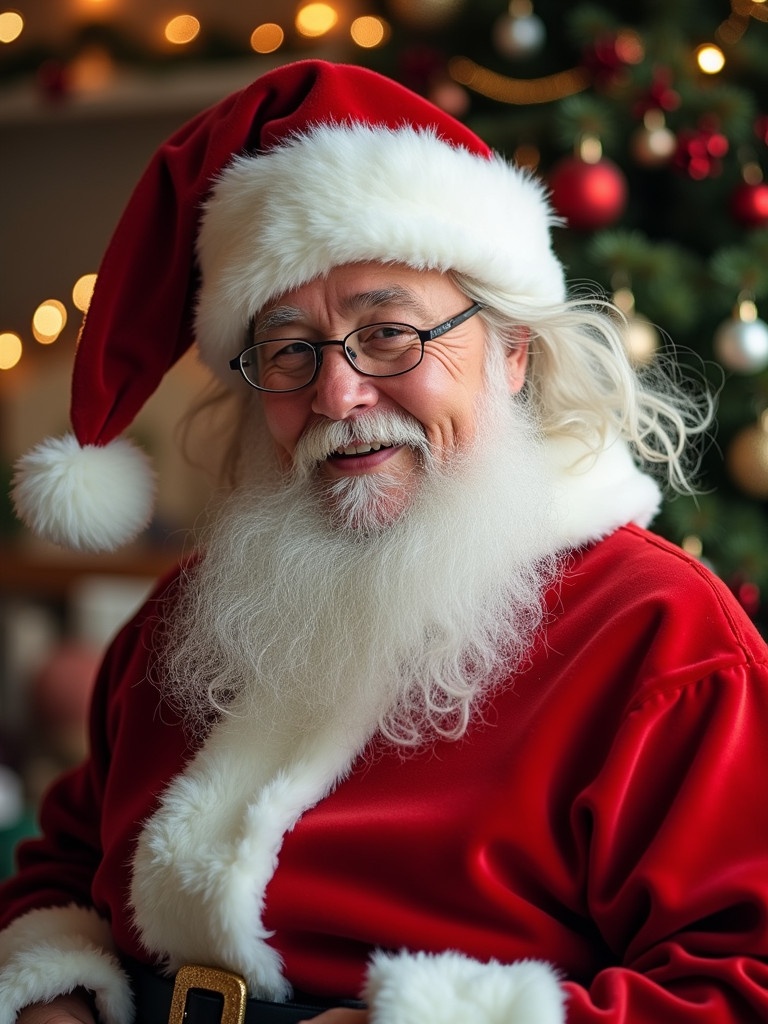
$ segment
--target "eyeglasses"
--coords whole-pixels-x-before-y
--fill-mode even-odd
[[[323,351],[327,346],[340,346],[349,364],[362,375],[374,377],[394,377],[415,369],[423,359],[425,343],[432,341],[463,323],[480,311],[482,305],[475,303],[466,310],[429,330],[420,330],[410,325],[394,322],[377,323],[356,329],[340,340],[313,342],[301,339],[283,338],[264,341],[247,347],[229,362],[230,369],[240,372],[251,386],[261,391],[282,393],[300,390],[315,381],[322,365]]]

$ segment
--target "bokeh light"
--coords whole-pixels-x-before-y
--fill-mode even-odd
[[[717,74],[722,70],[725,64],[725,57],[722,50],[713,44],[706,44],[699,47],[696,51],[696,61],[701,71],[707,74]]]
[[[338,20],[338,14],[332,6],[326,3],[314,2],[301,7],[296,15],[295,22],[297,31],[302,35],[309,37],[319,37],[330,31],[336,24]]]
[[[12,332],[2,332],[0,335],[0,370],[8,370],[15,366],[21,358],[22,352],[22,342],[20,337],[16,334]]]
[[[389,25],[381,18],[374,16],[362,16],[353,20],[350,29],[350,36],[357,45],[363,48],[374,48],[384,44],[388,39],[390,35]]]
[[[41,344],[51,344],[57,340],[67,321],[66,307],[57,299],[49,299],[39,305],[32,318],[32,332],[36,340]]]
[[[255,52],[264,54],[273,52],[280,48],[285,38],[283,30],[280,25],[273,23],[265,23],[258,26],[252,33],[250,39],[250,43],[251,47]]]
[[[86,312],[90,304],[97,275],[94,273],[90,273],[81,276],[76,282],[72,291],[72,299],[76,308],[82,312]]]
[[[20,13],[9,10],[0,12],[0,43],[10,43],[16,40],[21,34],[24,28],[24,22]]]
[[[185,45],[191,42],[196,38],[200,31],[200,21],[195,17],[188,14],[182,14],[173,18],[166,24],[165,31],[165,37],[171,43],[177,45]]]

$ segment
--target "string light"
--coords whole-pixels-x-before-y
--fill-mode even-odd
[[[375,48],[386,42],[390,34],[389,26],[383,19],[373,16],[362,16],[354,19],[350,27],[350,36],[355,43],[362,48]]]
[[[717,74],[722,70],[725,64],[725,57],[723,52],[720,48],[713,44],[704,44],[696,49],[696,60],[700,70],[706,74]]]
[[[590,85],[590,76],[586,70],[578,67],[535,79],[512,78],[492,71],[465,57],[456,57],[449,61],[449,74],[456,82],[490,99],[511,104],[534,104],[550,102],[584,91]]]
[[[200,23],[198,19],[192,15],[186,14],[182,14],[173,18],[166,24],[165,31],[165,38],[171,43],[177,45],[185,45],[191,42],[196,38],[200,31]]]
[[[295,25],[298,32],[307,37],[318,37],[324,35],[334,27],[338,20],[338,14],[332,6],[326,3],[315,2],[306,5],[297,12],[295,20]]]
[[[10,43],[16,40],[21,34],[24,28],[24,21],[22,17],[18,12],[9,10],[0,12],[0,43]]]
[[[16,334],[12,332],[2,332],[0,335],[0,370],[8,370],[12,368],[20,361],[22,354],[22,342],[20,337]]]
[[[284,32],[280,25],[273,23],[264,23],[255,28],[252,33],[250,39],[250,46],[254,52],[264,54],[271,53],[280,48],[284,41]]]
[[[82,312],[86,312],[90,304],[97,276],[95,273],[89,273],[81,276],[76,282],[72,290],[72,300],[76,308]]]
[[[39,305],[32,318],[32,334],[40,344],[48,345],[56,341],[67,323],[67,314],[65,306],[58,299],[49,299]]]

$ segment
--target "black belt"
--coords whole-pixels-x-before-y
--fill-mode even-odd
[[[145,965],[131,961],[123,963],[131,979],[135,1001],[137,1024],[292,1024],[312,1018],[334,1006],[363,1008],[364,1004],[354,1000],[342,999],[325,1001],[314,997],[303,997],[284,1002],[274,1002],[248,997],[244,980],[234,972],[189,964],[180,968],[175,978],[164,977]]]

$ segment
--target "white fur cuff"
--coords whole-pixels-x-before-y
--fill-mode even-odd
[[[18,919],[0,935],[0,1024],[14,1024],[19,1011],[26,1006],[70,993],[79,987],[85,987],[93,993],[97,1010],[104,1024],[130,1024],[133,1019],[133,1002],[128,980],[116,959],[109,950],[111,939],[108,924],[92,910],[72,906],[33,911]]]
[[[375,953],[370,966],[364,997],[370,1006],[372,1024],[466,1024],[471,1021],[475,1024],[562,1024],[565,1020],[565,994],[552,967],[540,961],[525,960],[506,965],[493,961],[482,963],[458,953],[450,952],[434,955],[421,952],[413,954],[404,951],[398,954]]]

